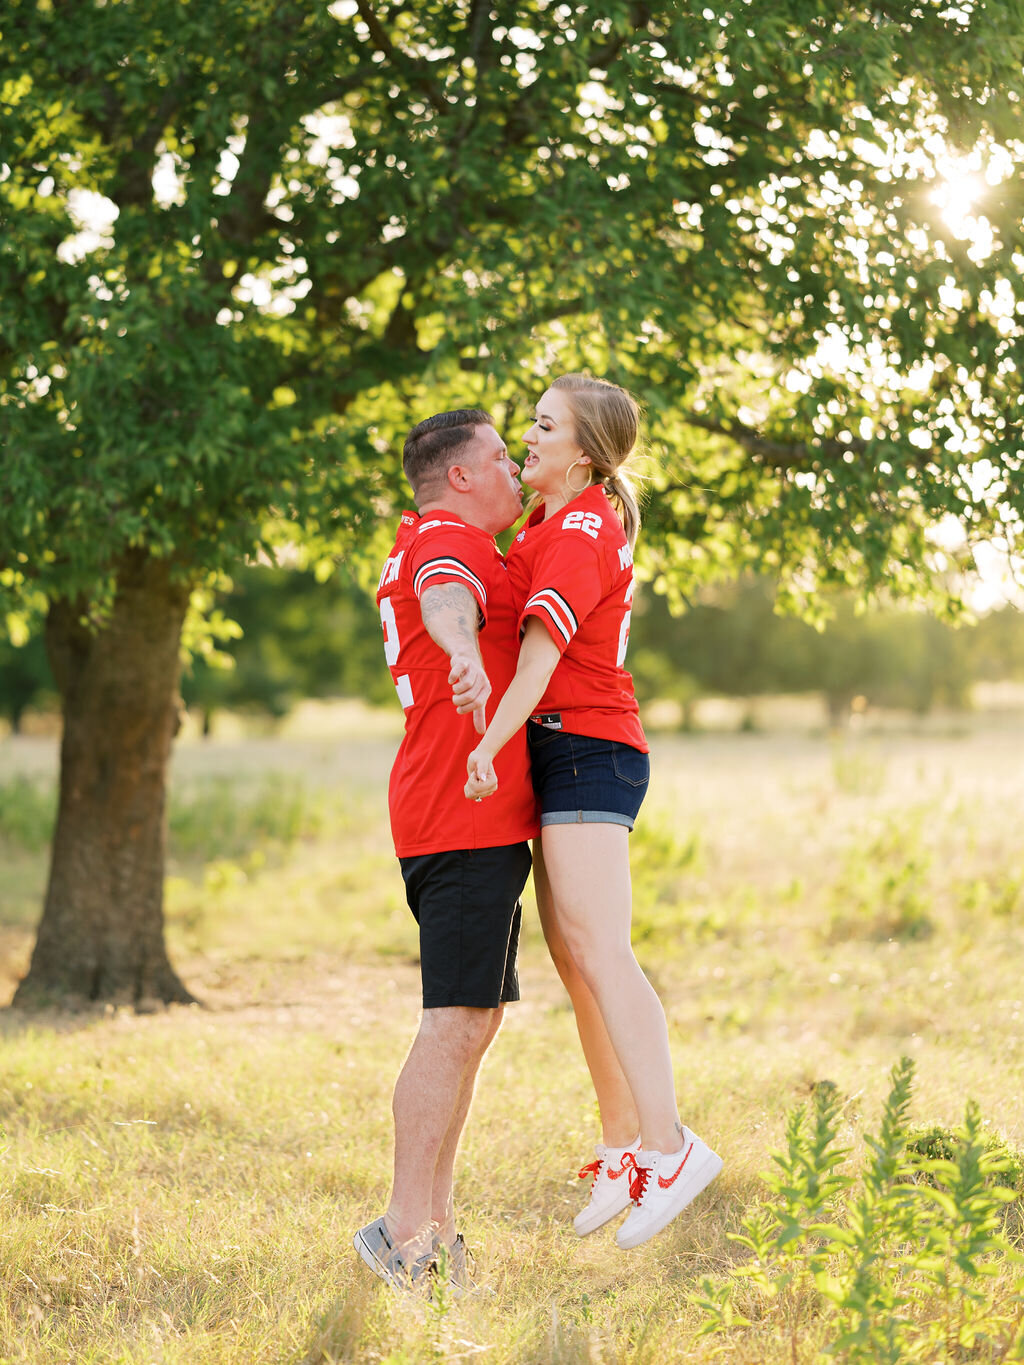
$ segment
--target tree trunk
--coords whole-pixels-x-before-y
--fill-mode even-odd
[[[46,624],[46,645],[63,706],[64,728],[61,752],[60,795],[46,901],[29,970],[13,1000],[19,1006],[87,999],[146,1005],[192,999],[170,964],[164,942],[163,904],[166,773],[171,744],[179,723],[179,639],[189,596],[188,585],[171,582],[168,563],[140,554],[127,557],[118,566],[116,598],[109,621],[99,632],[83,627],[75,602],[55,601]]]

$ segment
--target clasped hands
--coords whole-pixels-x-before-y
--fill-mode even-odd
[[[452,689],[452,700],[459,715],[472,711],[475,731],[482,735],[486,730],[485,706],[491,692],[491,686],[481,660],[472,653],[451,655],[451,666],[448,681]],[[463,792],[468,799],[479,800],[496,792],[498,783],[493,764],[493,756],[480,746],[470,754],[467,761],[468,780]]]

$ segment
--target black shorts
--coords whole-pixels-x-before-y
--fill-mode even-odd
[[[420,930],[420,953],[424,1008],[452,1007],[497,1008],[499,1004],[520,999],[516,964],[521,918],[520,897],[531,868],[530,846],[526,841],[505,846],[435,853],[399,859],[409,904]]]

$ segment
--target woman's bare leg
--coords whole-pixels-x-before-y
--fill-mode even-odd
[[[627,828],[611,824],[566,824],[544,826],[541,838],[548,910],[563,945],[592,997],[635,1104],[644,1149],[666,1152],[678,1151],[682,1141],[665,1015],[658,997],[633,954],[630,937],[632,911]],[[588,1018],[588,1040],[598,1036]],[[606,1066],[599,1062],[601,1078],[609,1074]]]
[[[546,870],[541,840],[534,843],[533,876],[539,916],[551,958],[572,1002],[577,1027],[584,1055],[596,1093],[602,1125],[602,1142],[611,1147],[623,1147],[633,1142],[639,1130],[639,1119],[630,1088],[617,1057],[594,996],[575,964],[559,929]]]

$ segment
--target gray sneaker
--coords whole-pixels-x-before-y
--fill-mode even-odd
[[[407,1265],[398,1253],[387,1230],[384,1219],[380,1218],[358,1231],[353,1238],[353,1246],[370,1269],[396,1291],[429,1290],[431,1273],[435,1264],[435,1255],[432,1251],[416,1259],[411,1265]]]
[[[435,1265],[432,1273],[446,1275],[455,1297],[459,1297],[475,1287],[472,1277],[472,1255],[468,1250],[462,1235],[458,1234],[454,1242],[450,1245],[439,1240],[434,1244]]]

